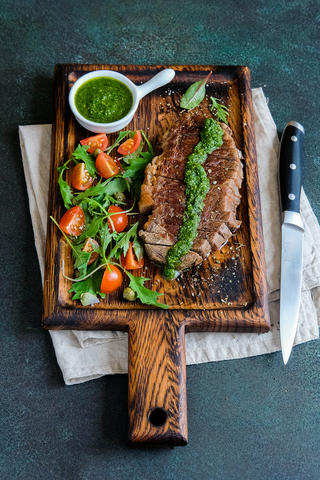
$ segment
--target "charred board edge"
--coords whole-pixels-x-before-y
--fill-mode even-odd
[[[64,79],[65,68],[60,65],[56,65],[54,73],[54,102],[55,114],[52,126],[51,158],[50,161],[50,175],[48,195],[48,210],[45,265],[43,295],[43,312],[42,316],[43,320],[48,319],[55,313],[58,302],[58,272],[56,266],[58,261],[59,245],[58,237],[55,230],[56,228],[50,218],[55,206],[61,204],[61,198],[59,201],[56,195],[57,189],[58,173],[55,164],[55,159],[58,154],[58,145],[61,149],[64,141],[65,118],[58,118],[59,113],[64,112],[63,105],[65,101],[66,93],[66,85]]]

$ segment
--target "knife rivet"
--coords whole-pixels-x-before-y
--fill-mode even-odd
[[[288,195],[288,197],[290,200],[294,200],[295,199],[295,195],[291,193]]]
[[[289,165],[290,169],[295,170],[296,169],[296,165],[292,163]]]
[[[297,137],[295,136],[291,136],[291,140],[294,142],[298,141],[297,140]]]

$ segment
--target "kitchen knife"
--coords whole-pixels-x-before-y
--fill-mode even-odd
[[[280,312],[280,331],[282,355],[284,364],[287,363],[292,349],[298,322],[302,277],[302,261],[304,226],[300,214],[300,198],[302,183],[303,164],[302,155],[302,147],[304,135],[304,127],[295,121],[289,121],[286,126],[281,139],[279,162],[279,180],[281,207],[281,235],[282,239],[281,254]]]

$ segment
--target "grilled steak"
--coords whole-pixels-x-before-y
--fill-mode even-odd
[[[151,163],[146,167],[144,182],[141,189],[141,198],[139,202],[139,209],[141,214],[150,214],[148,220],[139,234],[144,243],[147,254],[156,264],[165,264],[168,249],[176,243],[186,205],[184,177],[184,171],[188,157],[200,140],[200,132],[203,125],[204,117],[200,115],[195,115],[190,112],[181,116],[179,120],[164,134],[162,145],[163,153],[153,159]],[[240,221],[236,219],[236,210],[241,198],[239,191],[243,176],[243,168],[240,159],[240,154],[235,145],[230,128],[224,124],[220,124],[224,131],[223,142],[222,146],[209,155],[203,165],[210,182],[210,188],[205,199],[205,203],[198,228],[198,234],[189,253],[183,257],[179,270],[184,270],[199,264],[214,250],[219,250],[229,239],[233,231],[240,226]]]

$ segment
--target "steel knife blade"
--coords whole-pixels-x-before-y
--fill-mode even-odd
[[[303,168],[302,148],[305,130],[302,125],[294,121],[289,121],[286,126],[281,139],[279,159],[279,181],[281,208],[281,271],[280,294],[280,332],[282,356],[284,364],[288,363],[294,341],[298,322],[301,292],[302,276],[302,264],[304,225],[300,213],[300,200],[302,184]]]

